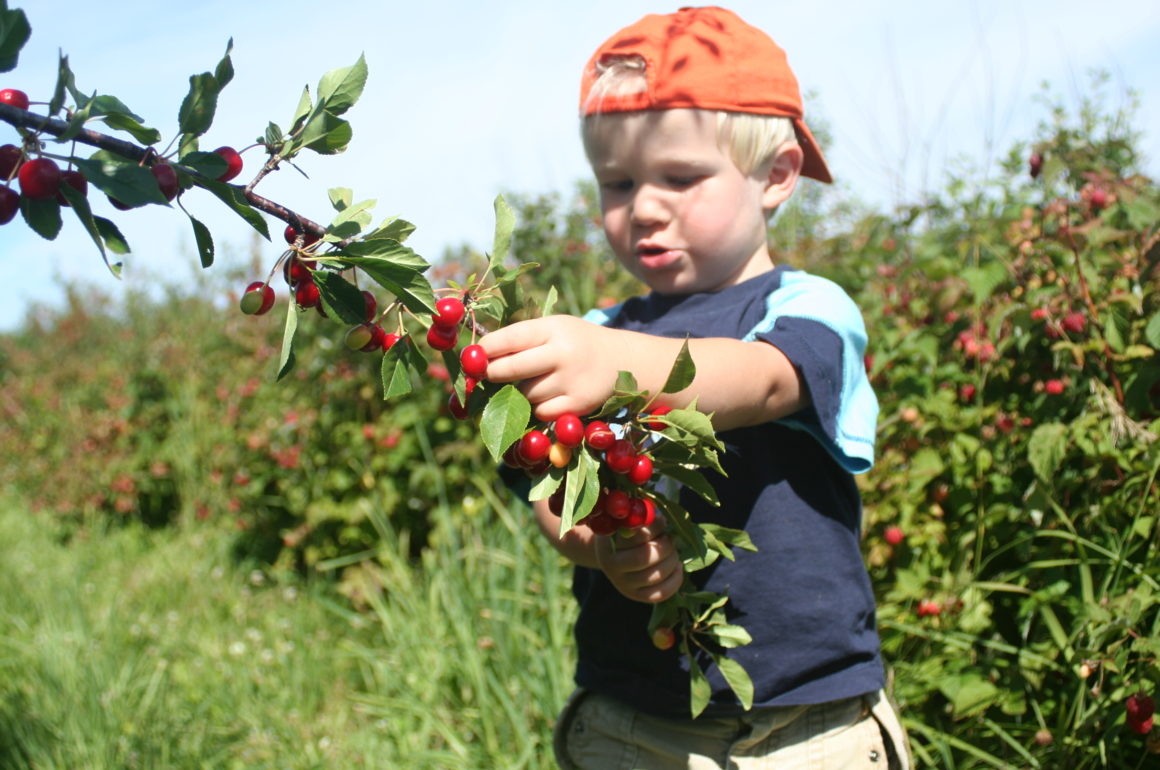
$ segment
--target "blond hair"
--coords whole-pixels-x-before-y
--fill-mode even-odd
[[[768,162],[786,145],[797,141],[792,120],[787,117],[725,111],[715,111],[718,144],[727,149],[734,164],[745,174],[751,174]],[[600,106],[605,98],[638,93],[647,90],[647,65],[641,56],[608,57],[597,64],[598,75],[590,90],[581,127],[582,138],[586,152],[591,160],[595,128],[604,113]]]

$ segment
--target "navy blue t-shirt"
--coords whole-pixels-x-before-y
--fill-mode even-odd
[[[727,450],[720,457],[728,478],[708,472],[721,504],[714,508],[688,489],[681,492],[681,503],[695,519],[747,531],[758,551],[735,551],[736,562],[723,559],[691,576],[708,590],[727,593],[732,620],[750,632],[753,642],[726,652],[753,677],[755,707],[821,703],[880,689],[884,681],[872,593],[859,546],[861,502],[852,474],[870,468],[878,407],[864,370],[865,331],[861,315],[848,295],[833,282],[799,271],[781,267],[716,293],[680,296],[651,293],[587,317],[606,326],[670,337],[727,337],[770,342],[781,350],[801,373],[813,405],[783,420],[718,433]],[[572,588],[581,608],[574,632],[578,646],[577,684],[619,699],[647,713],[689,716],[689,674],[680,650],[657,651],[645,631],[652,606],[624,598],[599,570],[577,567]],[[708,657],[703,662],[713,689],[707,715],[737,712],[741,707]]]

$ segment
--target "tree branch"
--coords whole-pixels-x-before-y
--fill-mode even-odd
[[[111,152],[129,160],[140,163],[146,162],[156,151],[111,136],[87,129],[82,130],[74,137],[74,141]],[[70,126],[67,122],[59,119],[40,115],[4,104],[0,104],[0,120],[16,127],[28,129],[36,133],[43,133],[58,137],[65,133]],[[254,208],[292,225],[301,232],[307,232],[321,237],[326,235],[326,228],[273,201],[247,189],[240,188],[248,203]],[[181,167],[184,172],[193,176],[204,177],[192,169]]]

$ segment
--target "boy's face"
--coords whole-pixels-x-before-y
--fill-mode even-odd
[[[772,269],[767,244],[766,210],[780,203],[792,190],[770,194],[770,165],[747,175],[736,167],[726,149],[718,144],[715,114],[706,111],[679,109],[603,115],[590,130],[589,155],[600,188],[605,235],[621,263],[653,290],[670,295],[718,291]]]

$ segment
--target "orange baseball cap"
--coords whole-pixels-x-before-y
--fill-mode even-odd
[[[724,8],[710,7],[685,7],[670,15],[651,14],[614,34],[598,48],[585,67],[581,85],[580,106],[583,114],[690,108],[790,117],[804,154],[802,174],[826,183],[833,181],[818,143],[803,120],[803,106],[798,83],[789,65],[785,52],[770,37]],[[605,60],[625,57],[640,57],[645,63],[647,89],[641,92],[604,95],[597,99],[590,99],[591,90],[599,74],[598,65]]]

